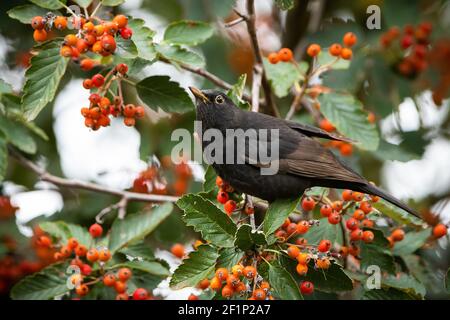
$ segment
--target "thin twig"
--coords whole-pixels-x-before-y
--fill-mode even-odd
[[[133,192],[120,190],[115,189],[93,183],[59,177],[51,174],[36,164],[29,160],[13,149],[10,149],[10,155],[16,159],[21,165],[37,174],[41,180],[52,183],[59,186],[74,189],[80,189],[95,192],[113,195],[118,197],[125,198],[124,203],[130,201],[153,202],[175,202],[180,198],[178,197],[165,195],[147,194]]]
[[[252,106],[251,111],[255,112],[259,112],[259,97],[262,78],[262,69],[261,65],[257,64],[258,65],[255,65],[253,69],[252,86]]]
[[[91,16],[95,16],[100,7],[101,7],[102,3],[103,2],[99,1],[98,5],[97,5],[93,11],[92,10]]]
[[[224,24],[225,27],[228,28],[232,27],[240,23],[245,21],[245,18],[244,17],[240,17],[230,22]]]

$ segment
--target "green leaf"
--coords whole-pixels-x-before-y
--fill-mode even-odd
[[[185,64],[190,65],[196,67],[203,67],[205,64],[204,58],[196,53],[175,45],[161,44],[156,44],[155,46],[156,50],[160,55],[169,60],[178,64]]]
[[[5,93],[13,93],[13,89],[11,85],[12,84],[7,83],[7,82],[0,78],[0,96]]]
[[[153,208],[149,211],[145,211],[142,213],[134,214],[126,216],[124,220],[118,219],[115,220],[111,228],[111,232],[109,240],[109,248],[112,253],[126,246],[127,245],[143,238],[153,231],[161,222],[169,216],[173,209],[173,205],[169,202]]]
[[[53,9],[51,10],[63,8],[63,4],[67,1],[63,0],[31,0],[29,1],[39,6],[40,7],[48,9]]]
[[[210,24],[200,21],[185,20],[181,21],[177,21],[170,24],[165,31],[164,36],[164,40],[169,43],[173,44],[184,45],[196,45],[202,43],[212,36],[214,32],[214,30]]]
[[[138,242],[140,243],[133,244],[123,248],[123,249],[119,250],[119,252],[126,255],[136,259],[154,260],[155,258],[154,254],[150,246],[144,242]]]
[[[133,59],[137,57],[138,55],[138,50],[136,45],[135,42],[129,39],[124,39],[121,37],[116,37],[116,40],[117,48],[115,52],[115,55],[119,56],[120,58],[127,59]]]
[[[284,300],[303,300],[303,297],[299,291],[299,287],[295,280],[292,276],[286,269],[281,266],[277,265],[269,265],[269,282],[278,297]]]
[[[352,96],[350,95],[335,93],[329,93],[318,96],[321,104],[321,111],[326,118],[337,128],[339,132],[349,138],[359,142],[358,146],[363,149],[368,150],[375,150],[378,148],[379,140],[379,136],[375,124],[369,122],[367,118],[368,114],[364,111],[361,103]]]
[[[7,142],[11,143],[13,145],[25,153],[33,154],[37,151],[37,146],[34,140],[30,134],[29,130],[20,123],[7,118],[2,116],[0,119],[0,130],[5,134]]]
[[[406,162],[412,160],[420,158],[418,154],[409,151],[403,148],[402,146],[389,143],[381,138],[378,149],[372,153],[372,155],[382,161],[393,160],[402,162]]]
[[[374,209],[375,208],[383,214],[389,217],[400,224],[403,224],[415,226],[422,226],[424,225],[422,220],[395,206],[382,199],[379,201],[373,204]]]
[[[17,300],[47,300],[66,293],[70,290],[67,285],[67,280],[70,275],[66,274],[65,273],[67,265],[59,263],[59,264],[50,265],[39,272],[31,275],[24,278],[13,287],[10,294],[12,299]]]
[[[80,6],[84,8],[90,7],[88,6],[94,1],[92,0],[74,0],[75,4],[76,3]]]
[[[247,74],[242,74],[239,78],[237,83],[232,86],[230,90],[228,90],[227,95],[235,104],[237,106],[242,109],[247,110],[251,109],[249,103],[243,100],[242,97],[244,93],[245,86],[247,77]]]
[[[49,11],[50,10],[46,9],[30,4],[25,4],[27,5],[17,6],[7,11],[8,16],[13,19],[15,19],[25,24],[30,24],[33,17],[38,16],[45,16]],[[59,14],[59,12],[58,12],[54,14]]]
[[[417,298],[402,291],[392,288],[388,288],[387,290],[385,289],[374,289],[366,291],[365,292],[361,299],[364,300],[414,300]]]
[[[153,76],[146,78],[135,85],[139,96],[143,102],[156,111],[158,107],[167,112],[185,113],[193,110],[194,107],[190,98],[186,91],[180,87],[178,83],[171,81],[168,76]]]
[[[302,236],[308,241],[309,244],[315,244],[315,245],[319,244],[321,240],[326,239],[330,240],[333,243],[337,242],[342,244],[342,233],[339,225],[334,225],[329,223],[327,218],[323,218],[319,220],[319,225],[314,225],[310,227],[309,231]]]
[[[306,194],[309,196],[327,196],[329,193],[329,188],[319,187],[313,187],[311,188],[306,190],[305,193]]]
[[[126,0],[102,0],[102,5],[107,6],[117,6],[123,3]]]
[[[204,178],[205,180],[203,184],[203,191],[208,192],[216,189],[216,181],[217,175],[212,166],[208,166],[206,172],[205,171],[205,176]]]
[[[267,245],[267,241],[265,235],[262,231],[253,231],[251,226],[247,224],[242,224],[239,228],[236,233],[235,238],[234,245],[242,250],[248,250],[254,247],[254,246],[258,246]]]
[[[33,120],[46,105],[53,100],[60,81],[66,70],[69,59],[61,56],[59,52],[60,50],[60,42],[52,41],[43,44],[37,47],[39,51],[37,55],[31,58],[31,67],[26,72],[25,77],[26,81],[23,89],[24,93],[22,100],[24,114],[28,120]]]
[[[202,280],[210,277],[214,273],[216,261],[219,256],[218,252],[214,247],[207,245],[200,245],[196,251],[192,251],[189,255],[175,271],[170,282],[170,287],[176,290],[191,286],[195,286]]]
[[[155,32],[149,28],[145,26],[144,20],[140,19],[131,19],[128,23],[128,27],[133,30],[133,34],[131,39],[134,43],[137,49],[138,55],[141,58],[150,61],[154,60],[156,57],[156,52],[153,43],[153,37]]]
[[[144,260],[142,261],[130,261],[118,264],[115,265],[108,268],[109,269],[115,269],[125,267],[132,269],[140,270],[153,275],[159,276],[166,277],[170,275],[169,269],[164,265],[155,260],[156,261],[148,261]]]
[[[226,213],[221,210],[210,201],[196,194],[187,194],[177,201],[177,205],[184,211],[183,219],[188,226],[192,226],[196,232],[200,232],[202,234],[202,238],[220,247],[234,247],[234,238],[237,229],[235,224],[231,218]]]
[[[396,273],[394,259],[391,254],[389,250],[385,249],[373,244],[361,243],[361,270],[364,271],[370,266],[375,265],[379,267],[382,273],[387,272],[392,274]]]
[[[69,238],[73,237],[77,239],[79,243],[89,248],[92,244],[92,237],[86,228],[79,225],[72,224],[68,223],[65,223],[68,233],[68,238]]]
[[[244,252],[236,248],[223,248],[220,252],[220,256],[218,257],[217,264],[217,268],[222,267],[226,268],[230,270],[234,265],[238,264],[244,255]]]
[[[382,282],[382,286],[386,286],[395,288],[405,292],[411,295],[415,295],[420,297],[424,297],[426,293],[426,289],[424,285],[411,275],[408,275],[404,273],[400,273],[399,275],[388,275],[387,277],[383,277]]]
[[[66,223],[62,221],[57,221],[55,222],[43,222],[39,224],[39,226],[43,231],[56,238],[61,239],[62,242],[66,242],[68,239],[68,231]]]
[[[417,232],[408,232],[402,241],[396,243],[393,249],[393,253],[396,255],[406,255],[411,254],[423,246],[431,235],[431,229],[427,229]]]
[[[298,205],[300,201],[301,197],[295,199],[280,199],[275,201],[271,203],[266,213],[264,220],[263,230],[266,235],[267,236],[275,232],[284,222],[291,212],[295,210]]]
[[[34,134],[39,137],[45,141],[48,141],[49,139],[46,133],[34,123],[32,122],[27,121],[27,120],[23,115],[21,111],[7,107],[7,117],[12,121],[18,122],[19,123],[24,127],[25,127]],[[19,97],[16,98],[19,99]]]
[[[322,66],[330,63],[337,59],[336,58],[336,57],[330,55],[328,51],[329,50],[323,50],[319,53],[318,58],[318,64]],[[348,69],[350,65],[351,62],[349,60],[339,59],[337,62],[333,63],[332,69],[335,70],[341,70]]]
[[[276,5],[282,10],[289,10],[293,8],[295,4],[294,0],[275,0]]]
[[[8,152],[6,138],[2,132],[0,132],[0,182],[4,180],[6,173],[8,162]]]
[[[263,63],[266,74],[269,81],[270,82],[276,96],[280,97],[284,97],[288,95],[290,89],[296,82],[300,81],[304,77],[300,71],[304,72],[307,68],[307,64],[303,63],[299,64],[299,69],[294,64],[286,62],[280,62],[276,64],[271,64],[266,57],[264,58]]]
[[[445,287],[448,293],[450,293],[450,268],[449,268],[446,273],[445,278]]]

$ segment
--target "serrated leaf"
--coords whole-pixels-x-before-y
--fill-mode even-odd
[[[170,287],[176,290],[191,286],[195,286],[202,280],[210,277],[214,273],[216,261],[219,256],[218,252],[214,247],[207,245],[200,245],[196,251],[192,251],[189,255],[175,271],[170,282]]]
[[[124,220],[116,219],[111,227],[111,231],[108,245],[109,249],[112,253],[138,240],[142,239],[150,233],[163,221],[169,216],[173,209],[172,203],[166,203],[141,213],[126,216]]]
[[[293,8],[295,4],[294,1],[295,0],[275,0],[276,5],[282,10],[289,10]]]
[[[192,226],[194,230],[202,234],[202,238],[220,247],[234,247],[234,239],[237,229],[236,225],[230,217],[216,206],[210,201],[196,194],[187,194],[177,201],[177,205],[184,211],[183,219],[188,226]]]
[[[131,39],[134,43],[137,49],[138,55],[141,58],[150,61],[154,60],[156,57],[156,51],[153,44],[153,37],[155,32],[149,28],[145,26],[145,21],[141,19],[131,19],[128,23],[128,27],[133,30],[133,34]]]
[[[375,265],[379,267],[382,273],[387,272],[391,274],[395,274],[395,266],[394,259],[391,254],[389,250],[385,249],[373,244],[361,243],[361,270],[364,271],[370,266]]]
[[[205,63],[204,59],[198,54],[183,48],[175,45],[161,44],[156,44],[155,47],[156,51],[162,56],[172,62],[174,62],[177,64],[185,64],[190,65],[196,67],[204,67]]]
[[[230,270],[234,265],[238,264],[244,255],[244,252],[236,248],[222,248],[224,249],[220,250],[220,255],[217,261],[217,268],[222,267],[226,268]]]
[[[20,123],[7,118],[2,116],[0,119],[0,130],[5,134],[7,142],[11,143],[13,145],[25,153],[33,154],[37,151],[37,146],[35,142],[27,128]]]
[[[375,124],[369,122],[367,118],[368,114],[364,111],[360,102],[350,95],[333,93],[319,95],[319,100],[321,104],[321,108],[320,110],[327,119],[345,136],[358,142],[358,146],[362,149],[369,150],[375,150],[378,148],[379,140],[379,136]]]
[[[150,261],[145,260],[141,261],[130,261],[114,265],[108,268],[109,269],[115,269],[125,267],[135,270],[140,270],[150,274],[156,275],[157,276],[166,277],[170,275],[169,269],[165,266],[157,261]]]
[[[146,78],[136,84],[136,88],[139,96],[143,102],[156,111],[159,108],[167,112],[185,113],[193,110],[194,107],[190,98],[186,91],[182,88],[181,88],[177,82],[170,81],[169,76],[153,76]]]
[[[25,84],[23,89],[24,93],[22,99],[23,110],[25,117],[29,120],[33,120],[46,105],[53,100],[60,81],[66,70],[69,59],[60,55],[60,42],[52,41],[37,47],[39,53],[31,58],[31,67],[26,71],[25,78]]]
[[[382,199],[381,198],[379,202],[373,203],[373,207],[375,208],[383,214],[389,217],[400,224],[403,224],[415,226],[423,226],[423,221],[418,218],[399,208],[393,205]]]
[[[406,255],[411,254],[423,246],[431,235],[431,229],[427,229],[417,232],[408,232],[402,241],[396,243],[393,249],[393,253],[396,255]]]
[[[265,215],[263,228],[264,232],[267,236],[275,232],[284,222],[291,212],[295,210],[298,205],[300,201],[301,197],[295,199],[280,199],[275,201],[271,203]]]
[[[270,82],[276,96],[280,97],[284,97],[288,95],[290,88],[297,82],[301,80],[303,76],[300,70],[305,71],[307,67],[306,63],[299,64],[300,71],[293,63],[284,62],[280,62],[276,64],[271,64],[266,57],[264,58],[263,63],[266,74],[269,81]]]
[[[47,300],[63,294],[71,290],[67,287],[67,279],[69,275],[65,273],[67,265],[62,263],[48,266],[39,272],[31,275],[24,278],[13,287],[10,294],[12,299],[17,300]]]
[[[203,22],[199,21],[185,20],[177,21],[170,24],[165,31],[164,36],[164,40],[169,43],[173,44],[182,45],[196,45],[201,43],[205,41],[213,35],[214,30],[210,24]]]
[[[321,240],[326,239],[330,240],[333,243],[337,242],[338,243],[342,243],[342,233],[339,225],[334,225],[329,223],[327,218],[323,218],[319,220],[319,225],[314,225],[310,227],[309,231],[302,236],[311,244],[315,244],[315,245],[319,244]]]
[[[8,16],[13,19],[15,19],[25,24],[30,24],[33,17],[38,16],[44,16],[50,11],[47,9],[45,9],[35,5],[30,4],[26,4],[26,5],[17,6],[7,11]],[[59,12],[55,12],[55,14],[59,14]]]
[[[256,231],[258,230],[253,231],[251,226],[247,224],[242,224],[238,229],[236,233],[235,238],[234,245],[242,250],[248,250],[254,247],[254,246],[258,246],[267,245],[267,241],[265,235],[262,231]]]
[[[6,173],[8,162],[8,152],[6,138],[2,132],[0,132],[0,182],[4,180]]]
[[[40,7],[48,9],[53,9],[51,10],[63,8],[63,4],[67,1],[63,0],[31,0],[29,1],[39,6]]]
[[[123,3],[124,3],[125,0],[102,0],[102,5],[107,6],[117,6]]]
[[[216,189],[216,181],[217,175],[212,166],[208,166],[204,176],[203,191],[208,192]]]
[[[392,287],[405,292],[411,295],[415,295],[420,297],[424,297],[426,293],[426,289],[424,285],[411,275],[408,275],[404,273],[400,273],[399,275],[388,275],[387,277],[383,277],[382,281],[382,286]]]
[[[271,286],[275,292],[276,296],[284,300],[303,300],[303,297],[299,291],[299,287],[295,280],[287,270],[281,266],[277,265],[269,265],[269,272],[268,270],[269,278],[269,282]]]
[[[132,40],[128,39],[124,39],[121,37],[116,37],[116,40],[117,48],[115,52],[115,55],[119,56],[120,58],[127,59],[133,59],[137,57],[138,55],[138,50],[136,45]]]

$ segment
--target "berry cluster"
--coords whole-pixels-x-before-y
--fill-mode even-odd
[[[34,30],[33,36],[35,41],[40,42],[44,41],[48,39],[48,32],[53,28],[61,31],[69,27],[80,31],[75,34],[69,34],[65,36],[60,52],[62,56],[77,59],[82,55],[89,51],[104,56],[108,56],[114,53],[117,46],[115,38],[118,34],[124,39],[130,39],[132,35],[132,30],[127,27],[128,19],[125,15],[118,15],[114,17],[112,21],[103,21],[94,16],[87,20],[83,17],[73,17],[69,19],[63,16],[56,16],[50,13],[44,17],[40,16],[34,16],[30,24]]]
[[[82,244],[75,237],[69,238],[65,244],[54,243],[51,237],[47,235],[41,235],[37,240],[38,245],[45,248],[59,249],[54,255],[55,260],[62,260],[71,259],[70,265],[78,268],[79,271],[70,276],[70,281],[74,287],[75,293],[78,297],[85,297],[90,291],[89,286],[97,283],[101,281],[105,286],[114,288],[117,294],[116,300],[129,300],[130,296],[127,292],[127,282],[132,276],[132,271],[128,268],[119,268],[116,272],[112,271],[105,272],[105,265],[111,258],[111,253],[107,248],[100,245],[94,245],[89,248]],[[95,223],[89,227],[89,233],[93,239],[99,239],[103,234],[103,227],[99,224]],[[150,298],[148,291],[143,288],[137,288],[132,295],[133,300],[146,300]],[[94,267],[97,263],[99,268]]]
[[[161,163],[165,173],[169,173],[173,178],[174,182],[169,185],[167,180],[160,169],[159,165],[152,164],[145,170],[140,173],[138,177],[134,180],[132,189],[134,192],[155,194],[164,195],[168,194],[180,196],[186,193],[188,189],[190,180],[192,179],[192,170],[188,164],[184,161],[177,164],[173,163],[169,156],[164,156]]]
[[[273,52],[268,55],[268,59],[271,64],[276,64],[279,62],[289,62],[293,61],[293,51],[288,48],[282,48],[277,52]]]
[[[339,141],[335,140],[333,141],[329,141],[325,143],[325,146],[339,150],[340,154],[343,156],[351,156],[353,152],[353,148],[352,144],[343,141]],[[323,130],[327,131],[328,132],[332,132],[336,130],[334,126],[328,119],[324,118],[319,122],[319,127]]]
[[[239,209],[236,200],[239,197],[233,193],[234,191],[233,187],[223,180],[221,177],[217,176],[216,180],[216,184],[219,189],[218,193],[216,198],[218,202],[224,205],[224,209],[226,213],[230,216],[234,213],[241,211],[248,215],[254,214],[254,208],[252,204],[246,201],[243,206]]]
[[[428,47],[430,40],[429,38],[432,32],[432,24],[428,22],[422,22],[416,27],[407,24],[401,31],[399,27],[392,27],[380,37],[380,42],[383,48],[391,50],[389,52],[396,56],[395,63],[395,69],[402,75],[406,77],[415,77],[426,69],[428,64],[427,61]]]
[[[106,95],[111,85],[114,81],[118,81],[118,86],[122,85],[120,84],[121,78],[125,76],[128,70],[128,66],[123,63],[119,64],[104,76],[98,73],[83,81],[83,88],[91,90],[96,89],[96,92],[91,93],[89,97],[90,105],[81,109],[81,113],[85,120],[85,126],[93,130],[97,130],[101,127],[106,127],[110,125],[110,120],[109,116],[117,117],[121,114],[124,118],[124,124],[127,126],[134,126],[137,118],[141,118],[145,116],[145,111],[144,107],[131,104],[124,105],[121,91],[119,91],[119,96],[114,96],[112,102]],[[82,63],[85,61],[91,61],[85,58],[80,65],[85,66],[89,63]]]
[[[347,32],[343,37],[342,41],[342,45],[338,43],[332,44],[328,49],[329,54],[337,58],[341,58],[345,60],[349,60],[352,58],[353,54],[351,47],[357,43],[357,36],[351,32]],[[311,44],[307,49],[306,53],[311,57],[316,57],[321,51],[320,45],[316,44]]]

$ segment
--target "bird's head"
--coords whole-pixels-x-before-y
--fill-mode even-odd
[[[226,118],[233,115],[237,108],[231,99],[224,93],[220,91],[216,90],[201,90],[194,87],[189,87],[190,90],[196,98],[197,114],[199,119],[205,121],[216,119],[218,120]]]

